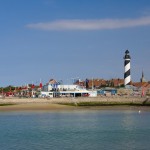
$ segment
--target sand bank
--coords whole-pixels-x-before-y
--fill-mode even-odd
[[[28,103],[24,104],[18,104],[12,105],[0,106],[0,111],[30,111],[30,110],[34,111],[39,110],[44,111],[48,111],[53,110],[51,111],[57,110],[55,111],[68,110],[73,110],[74,108],[74,106],[70,106],[57,104],[43,103]]]

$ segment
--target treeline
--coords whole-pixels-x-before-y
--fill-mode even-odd
[[[0,93],[5,92],[11,92],[15,90],[15,89],[19,87],[15,87],[10,85],[11,86],[4,87],[0,87]]]

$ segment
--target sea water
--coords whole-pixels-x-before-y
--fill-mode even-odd
[[[21,112],[0,112],[0,150],[150,150],[150,111],[144,111],[140,113],[136,110],[78,110],[73,111],[49,111],[45,112],[41,111]]]

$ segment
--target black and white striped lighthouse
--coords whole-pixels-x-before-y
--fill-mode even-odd
[[[125,51],[124,62],[124,66],[125,70],[124,75],[124,83],[125,87],[126,85],[130,85],[131,81],[130,67],[130,62],[131,58],[129,54],[129,51],[127,50]]]

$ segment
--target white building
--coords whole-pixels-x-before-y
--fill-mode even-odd
[[[78,85],[57,85],[47,84],[49,85],[44,85],[42,91],[47,91],[47,92],[56,90],[59,91],[76,91],[87,90],[85,88]]]
[[[55,97],[60,96],[60,97],[64,96],[71,97],[85,96],[92,97],[96,97],[97,95],[97,91],[89,91],[85,89],[85,88],[78,85],[58,85],[52,84],[48,84],[44,86],[43,87],[43,88],[41,92],[42,98],[45,94],[46,97]]]

